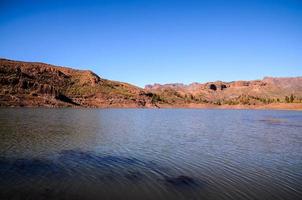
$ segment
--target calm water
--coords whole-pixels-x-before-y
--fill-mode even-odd
[[[142,109],[32,109],[0,109],[0,199],[165,199],[286,199],[291,200],[302,199],[302,112],[286,111],[263,111],[164,109],[151,110]]]

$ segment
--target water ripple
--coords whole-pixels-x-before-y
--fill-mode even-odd
[[[272,199],[299,200],[302,195],[302,134],[302,116],[300,112],[280,111],[238,111],[216,110],[131,110],[65,109],[2,109],[0,115],[0,199],[100,199],[169,199],[263,199]]]

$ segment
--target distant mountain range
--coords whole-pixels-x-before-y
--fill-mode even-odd
[[[111,107],[118,108],[165,108],[172,107],[207,108],[232,108],[302,109],[302,77],[286,78],[280,78],[266,77],[262,80],[225,82],[219,81],[204,83],[194,83],[187,85],[178,83],[161,85],[161,84],[148,85],[142,88],[126,83],[108,80],[100,77],[91,71],[87,70],[78,70],[70,68],[51,65],[43,63],[14,61],[5,59],[0,59],[0,106],[51,107],[90,107],[107,108]]]

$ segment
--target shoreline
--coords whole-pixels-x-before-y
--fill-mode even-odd
[[[191,104],[175,105],[163,104],[152,107],[150,106],[143,107],[133,106],[118,105],[108,106],[91,107],[79,106],[46,106],[48,105],[42,106],[17,106],[19,105],[13,106],[0,106],[0,110],[2,108],[36,108],[59,109],[65,108],[82,109],[198,109],[203,110],[201,109],[226,110],[279,110],[298,111],[302,111],[302,103],[278,103],[278,104],[256,105],[224,105],[202,104]]]
[[[272,103],[274,104],[260,105],[240,105],[242,104],[236,105],[223,105],[203,104],[191,104],[179,106],[165,106],[159,108],[183,108],[202,109],[215,109],[220,110],[218,109],[229,110],[291,110],[302,111],[302,103]]]

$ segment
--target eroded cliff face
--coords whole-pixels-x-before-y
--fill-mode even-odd
[[[292,102],[300,103],[302,99],[302,77],[288,78],[277,78],[267,77],[262,80],[248,81],[244,81],[224,82],[220,81],[204,83],[193,83],[188,85],[174,84],[169,84],[159,85],[161,84],[148,85],[144,88],[148,91],[157,94],[165,101],[170,103],[179,104],[197,103],[201,102],[213,104],[222,104],[235,105],[239,104],[250,105],[260,105],[270,103],[294,103]],[[289,97],[289,101],[285,100]],[[290,100],[291,95],[293,99]]]
[[[262,80],[225,82],[220,81],[204,83],[194,83],[187,85],[177,83],[161,85],[161,84],[148,85],[144,89],[125,83],[103,79],[92,72],[88,70],[77,70],[70,68],[51,65],[42,63],[13,61],[5,59],[0,59],[0,106],[20,106],[73,107],[125,107],[129,108],[144,107],[197,107],[217,105],[265,105],[275,103],[302,103],[302,77],[290,78],[277,78],[267,77]]]
[[[0,94],[0,105],[5,106],[38,106],[61,107],[69,106],[100,107],[155,107],[156,105],[151,102],[151,97],[146,94],[143,89],[134,86],[129,84],[103,79],[92,72],[88,70],[76,70],[69,68],[50,65],[42,63],[22,62],[0,59],[0,85],[1,89]]]

